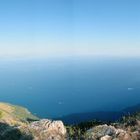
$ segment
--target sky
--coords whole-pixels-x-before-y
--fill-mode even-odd
[[[0,0],[0,57],[18,58],[21,57],[25,58],[30,57],[67,56],[74,56],[72,55],[81,56],[79,55],[86,56],[102,55],[113,56],[140,56],[140,0]]]

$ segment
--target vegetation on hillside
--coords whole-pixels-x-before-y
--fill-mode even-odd
[[[30,113],[26,108],[5,103],[0,103],[0,139],[5,140],[18,140],[22,138],[22,140],[33,140],[33,137],[47,137],[51,135],[51,133],[54,134],[54,132],[52,132],[52,128],[51,127],[51,132],[47,133],[46,128],[51,126],[52,121],[46,120],[40,120],[35,116]],[[98,136],[97,132],[95,132],[95,130],[102,134],[102,130],[104,132],[106,128],[107,132],[112,131],[113,131],[113,135],[109,135],[111,136],[109,137],[116,138],[115,134],[119,129],[120,133],[125,133],[127,136],[132,134],[134,140],[140,140],[138,139],[134,139],[134,137],[139,138],[138,134],[140,133],[135,133],[140,130],[140,114],[138,111],[137,113],[131,114],[128,113],[128,115],[124,116],[119,120],[113,123],[105,122],[100,121],[96,120],[85,122],[73,125],[69,125],[65,124],[65,126],[67,130],[67,139],[70,140],[84,140],[88,138],[86,137],[90,137],[90,138],[94,135]],[[59,128],[59,122],[57,128],[58,130]],[[55,123],[56,126],[55,122],[52,126],[53,127]],[[62,125],[61,125],[63,129],[64,129]],[[38,120],[40,121],[35,121]],[[93,139],[88,139],[91,140]]]
[[[66,125],[68,136],[70,140],[71,140],[75,139],[80,140],[84,139],[85,132],[89,129],[95,126],[99,125],[104,124],[103,122],[95,120],[92,121],[84,122],[78,124],[72,125]]]

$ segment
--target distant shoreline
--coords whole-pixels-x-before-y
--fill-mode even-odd
[[[76,113],[60,117],[56,118],[53,119],[58,119],[63,121],[64,123],[69,124],[77,124],[83,122],[91,121],[93,120],[97,120],[105,122],[112,122],[116,121],[120,119],[124,116],[126,116],[140,111],[140,104],[137,104],[137,105],[129,107],[126,108],[120,111],[102,111],[90,112],[80,113]]]

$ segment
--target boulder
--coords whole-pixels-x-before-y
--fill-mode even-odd
[[[63,124],[62,121],[53,121],[46,119],[41,119],[43,120],[33,122],[30,124],[28,126],[29,131],[32,132],[34,139],[35,140],[64,140],[66,135],[66,129]]]
[[[111,136],[115,135],[116,131],[115,127],[113,126],[104,125],[101,125],[97,126],[87,131],[87,133],[88,137],[94,139],[92,140],[97,139],[98,139],[103,137],[107,135],[107,136]]]

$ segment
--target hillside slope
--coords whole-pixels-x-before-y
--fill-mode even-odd
[[[53,140],[62,140],[65,138],[66,134],[66,130],[62,122],[60,121],[53,121],[46,119],[40,119],[37,117],[31,114],[27,109],[23,107],[10,104],[6,103],[0,103],[0,140]]]
[[[30,113],[26,108],[9,104],[7,103],[0,103],[0,140],[140,140],[140,114],[139,112],[132,115],[123,116],[122,119],[117,122],[111,123],[104,123],[100,121],[95,120],[74,125],[68,125],[64,126],[62,121],[54,121],[46,119],[40,119]]]
[[[0,116],[1,122],[5,122],[12,125],[13,123],[13,125],[19,123],[20,123],[20,124],[28,121],[29,120],[38,120],[39,118],[33,115],[25,108],[20,106],[14,105],[7,103],[2,103],[1,101],[0,106]]]

